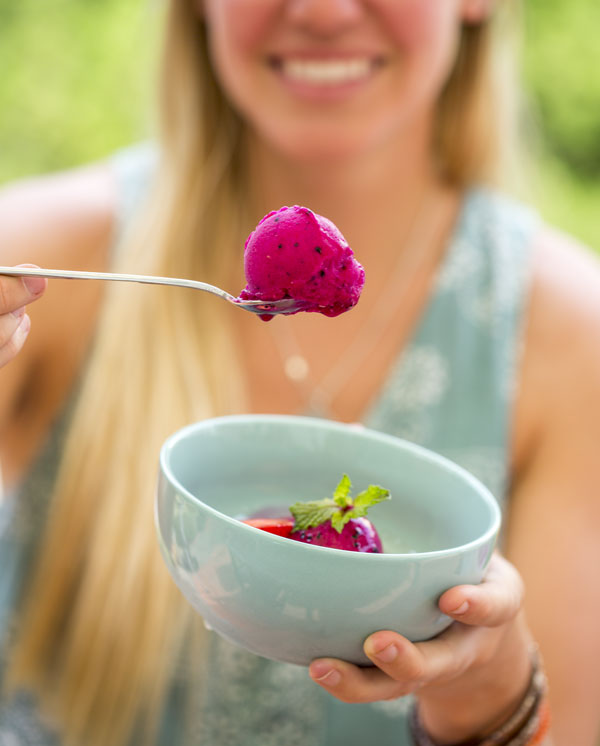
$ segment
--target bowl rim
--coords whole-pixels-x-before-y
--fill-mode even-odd
[[[160,469],[170,483],[188,500],[201,506],[211,514],[242,530],[261,533],[266,540],[283,543],[290,548],[328,553],[341,556],[346,560],[369,557],[369,561],[388,562],[398,558],[422,559],[451,557],[480,547],[496,537],[500,530],[502,515],[500,505],[487,486],[466,469],[448,458],[430,449],[397,436],[375,430],[358,423],[347,423],[304,415],[266,414],[239,414],[207,418],[181,427],[166,438],[161,447],[159,457]],[[343,432],[354,431],[374,440],[409,451],[420,458],[431,462],[471,484],[491,511],[490,525],[485,532],[472,541],[443,549],[421,552],[394,553],[390,552],[377,553],[357,552],[307,544],[262,531],[218,510],[191,493],[179,480],[172,471],[169,458],[177,443],[197,431],[223,424],[249,424],[254,423],[296,425],[303,427],[317,427],[323,430]]]

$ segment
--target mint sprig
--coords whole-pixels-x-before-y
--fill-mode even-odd
[[[294,531],[304,530],[321,524],[329,520],[336,531],[340,534],[344,527],[351,519],[365,516],[371,506],[391,498],[388,490],[376,485],[371,485],[354,498],[351,497],[351,482],[348,475],[344,474],[334,491],[332,497],[306,502],[297,502],[290,507],[290,512],[295,520]]]
[[[347,474],[344,474],[335,489],[333,495],[333,499],[339,507],[344,508],[352,505],[352,499],[350,496],[352,486],[351,481]]]

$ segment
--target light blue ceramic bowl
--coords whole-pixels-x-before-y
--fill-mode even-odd
[[[457,584],[479,582],[493,550],[501,519],[498,505],[488,490],[466,471],[438,455],[407,442],[366,429],[306,417],[251,415],[210,419],[179,430],[165,442],[161,452],[156,505],[156,522],[162,554],[178,587],[211,628],[230,641],[264,657],[304,665],[319,656],[332,656],[363,664],[369,662],[362,650],[363,639],[376,630],[393,629],[415,641],[429,638],[441,632],[452,621],[437,609],[437,600],[443,591]],[[316,547],[266,533],[237,520],[265,508],[329,496],[344,472],[349,475],[357,492],[374,483],[390,489],[393,498],[374,507],[370,515],[383,540],[385,554],[366,554]]]

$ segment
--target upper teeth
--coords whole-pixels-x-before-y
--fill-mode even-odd
[[[283,63],[284,74],[291,78],[312,83],[337,83],[354,81],[364,77],[369,73],[371,67],[368,59],[355,59],[351,60],[320,61],[308,60],[288,60]]]

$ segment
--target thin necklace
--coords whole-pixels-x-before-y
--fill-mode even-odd
[[[391,319],[396,317],[395,311],[399,301],[404,302],[411,288],[411,284],[430,257],[429,253],[422,250],[428,237],[434,247],[438,226],[437,221],[424,222],[424,217],[435,202],[435,193],[420,202],[410,223],[405,244],[410,250],[402,252],[369,316],[335,363],[320,380],[315,380],[291,324],[279,324],[279,318],[267,325],[279,354],[285,376],[296,387],[302,398],[303,404],[299,409],[305,414],[336,419],[334,400],[364,361],[370,351],[375,348],[387,330]]]

